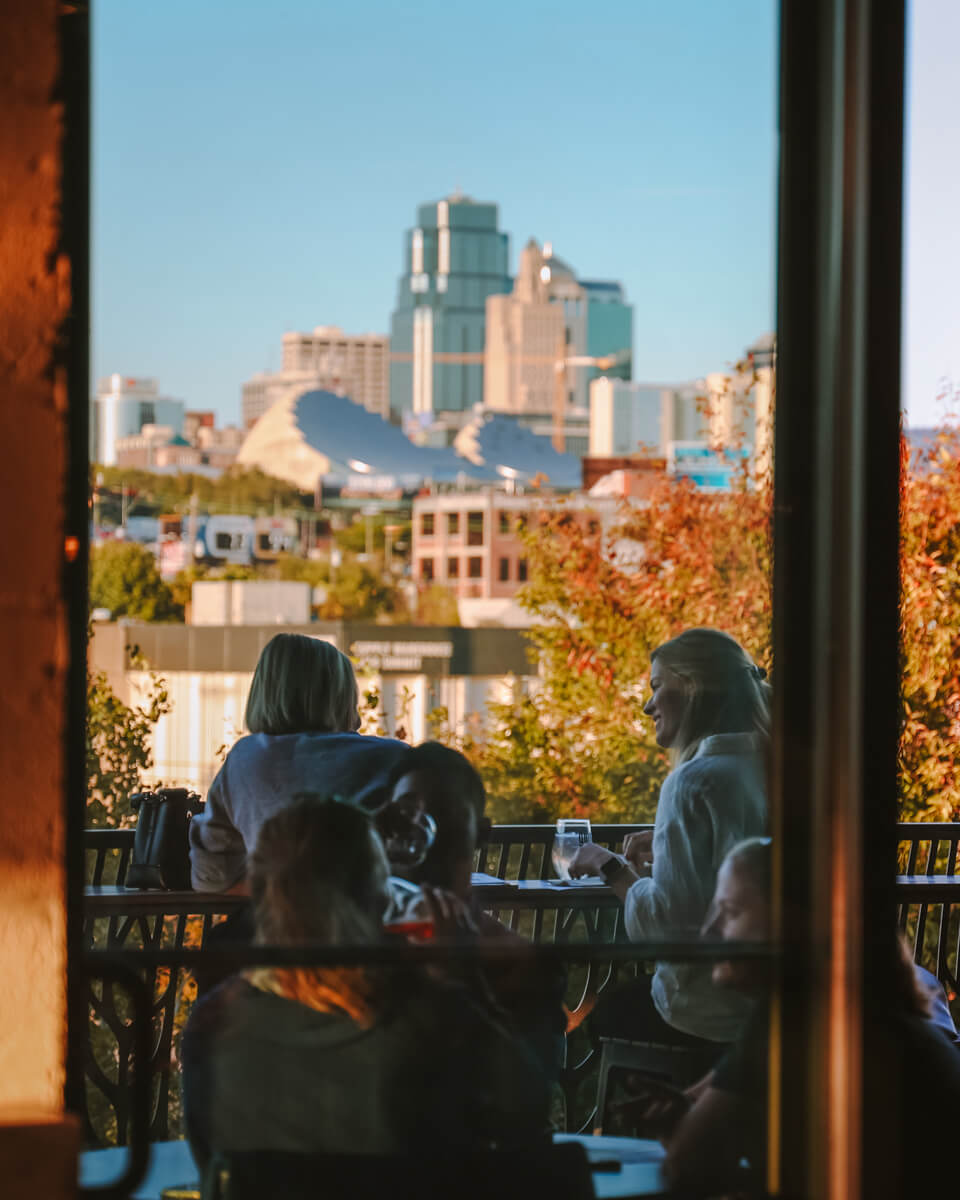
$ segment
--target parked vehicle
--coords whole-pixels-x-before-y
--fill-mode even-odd
[[[258,562],[272,563],[276,561],[282,553],[296,553],[299,548],[299,530],[297,521],[293,517],[279,516],[261,516],[254,519],[253,557]]]
[[[249,565],[253,558],[254,532],[254,519],[247,516],[222,514],[207,517],[198,522],[194,559],[216,565]]]

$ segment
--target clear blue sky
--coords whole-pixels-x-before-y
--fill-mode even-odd
[[[168,0],[162,5],[100,0],[94,7],[94,208],[93,371],[157,376],[163,391],[236,420],[241,382],[256,370],[279,367],[281,333],[335,323],[350,331],[387,331],[401,265],[402,233],[414,221],[416,205],[461,187],[478,199],[496,201],[515,256],[530,235],[546,240],[585,277],[621,279],[635,308],[635,377],[654,381],[689,378],[723,367],[774,322],[777,5],[770,0],[513,0],[326,3],[321,0]],[[919,404],[930,373],[948,374],[954,362],[911,353]],[[956,155],[941,144],[939,170],[957,175]],[[915,46],[943,58],[947,47],[917,35]],[[930,147],[914,142],[914,166],[926,163]]]
[[[903,395],[911,425],[931,425],[949,412],[957,416],[958,401],[946,406],[935,399],[945,380],[960,389],[960,93],[956,77],[960,55],[960,4],[955,0],[911,0],[908,58],[904,291]]]

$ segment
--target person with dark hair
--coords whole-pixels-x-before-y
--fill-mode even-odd
[[[489,825],[484,816],[486,792],[480,775],[464,755],[438,742],[425,742],[411,750],[394,764],[388,777],[388,792],[391,803],[411,812],[422,811],[432,817],[436,825],[436,837],[423,863],[403,873],[405,878],[416,884],[424,883],[450,891],[463,898],[469,894],[473,862],[479,841]]]
[[[494,1010],[471,991],[433,973],[369,967],[255,967],[229,979],[197,1003],[185,1031],[182,1049],[184,1108],[191,1150],[202,1167],[214,1153],[257,1149],[325,1153],[387,1154],[418,1150],[428,1143],[450,1150],[529,1144],[546,1132],[549,1085],[535,1059]],[[335,801],[300,798],[264,822],[248,866],[257,944],[276,946],[374,946],[382,936],[382,914],[388,900],[388,863],[369,816],[357,807]]]
[[[485,816],[486,793],[481,776],[462,753],[436,742],[426,742],[412,749],[394,767],[390,774],[391,804],[411,814],[426,812],[436,823],[436,838],[422,863],[402,873],[404,878],[418,889],[406,902],[406,918],[429,917],[436,911],[435,888],[447,893],[445,905],[459,909],[472,937],[529,946],[527,940],[512,932],[490,915],[470,906],[472,868],[479,841],[486,836],[489,822]],[[562,1061],[566,1020],[563,1004],[567,973],[558,965],[547,967],[520,959],[509,966],[487,966],[482,982],[510,1017],[515,1029],[526,1039],[551,1079],[557,1076]]]
[[[208,790],[204,811],[189,823],[192,885],[202,891],[244,891],[246,858],[255,845],[261,824],[300,791],[348,797],[362,803],[381,803],[387,772],[409,749],[402,741],[359,734],[358,687],[351,660],[327,641],[299,634],[279,633],[266,644],[258,660],[247,701],[244,721],[249,732],[232,747]]]

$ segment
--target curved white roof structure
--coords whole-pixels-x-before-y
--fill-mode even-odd
[[[530,433],[505,416],[478,416],[459,434],[453,449],[416,446],[397,428],[344,397],[325,390],[312,390],[277,401],[254,425],[237,455],[237,464],[260,468],[309,492],[320,480],[341,486],[366,481],[372,488],[381,480],[387,486],[417,488],[425,482],[478,483],[514,479],[523,482],[539,474],[560,489],[578,486],[581,466],[575,457],[557,454],[546,439]]]
[[[473,465],[492,468],[497,476],[524,481],[540,475],[553,487],[564,490],[578,487],[581,481],[581,464],[574,455],[558,453],[546,437],[533,433],[508,416],[486,412],[479,414],[459,432],[454,441],[454,450]]]

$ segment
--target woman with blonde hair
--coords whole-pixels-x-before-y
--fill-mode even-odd
[[[767,818],[765,768],[770,725],[769,691],[764,672],[734,638],[715,629],[693,628],[657,647],[651,656],[650,697],[643,711],[653,719],[657,744],[671,752],[672,768],[661,788],[653,833],[628,837],[622,857],[595,845],[583,846],[570,870],[578,875],[601,874],[624,901],[626,931],[633,941],[653,941],[695,935],[704,923],[723,858],[737,842],[765,834]],[[659,963],[651,980],[608,1000],[605,1012],[598,1012],[598,1032],[681,1045],[730,1042],[738,1035],[748,1009],[740,995],[713,989],[709,965]]]
[[[342,796],[364,803],[385,787],[388,773],[409,747],[398,740],[359,735],[358,687],[352,664],[335,646],[319,638],[280,632],[264,648],[256,666],[246,706],[245,721],[249,733],[232,747],[209,789],[204,812],[190,822],[190,849],[193,887],[201,891],[243,890],[247,856],[255,846],[261,825],[300,792]]]

